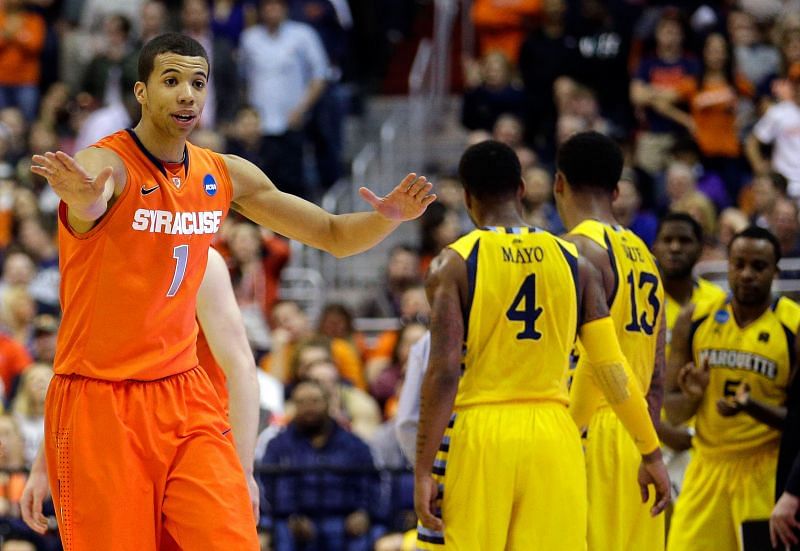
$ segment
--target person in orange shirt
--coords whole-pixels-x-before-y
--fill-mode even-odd
[[[38,109],[39,95],[38,87],[40,78],[40,53],[44,45],[46,29],[44,20],[40,15],[26,11],[23,0],[4,0],[4,7],[0,9],[0,108],[12,106],[20,108],[28,121],[34,121]]]
[[[45,451],[46,466],[65,549],[104,550],[111,540],[119,551],[158,549],[163,530],[183,549],[256,550],[259,546],[245,478],[219,398],[196,357],[196,297],[207,262],[208,247],[231,206],[260,225],[341,257],[357,253],[376,245],[403,221],[418,217],[435,198],[426,179],[411,173],[382,199],[364,187],[359,191],[374,212],[333,215],[312,204],[278,190],[261,170],[240,158],[218,154],[186,142],[202,115],[209,72],[208,54],[197,41],[175,32],[148,41],[139,54],[139,80],[133,89],[143,115],[135,128],[115,133],[72,157],[60,151],[33,156],[32,172],[44,177],[60,199],[59,232],[63,318],[59,334],[54,377],[47,395]]]
[[[533,19],[541,10],[541,0],[476,0],[473,5],[471,15],[475,28],[480,54],[485,54],[491,51],[501,51],[508,59],[517,60],[520,48]]]
[[[0,332],[0,383],[3,387],[0,391],[0,395],[4,399],[8,398],[8,394],[12,387],[15,378],[19,376],[25,369],[33,363],[31,356],[23,345],[4,333]]]
[[[260,364],[262,368],[285,384],[296,382],[296,375],[292,369],[292,363],[299,349],[299,345],[315,337],[308,317],[296,302],[288,300],[281,300],[274,305],[271,316],[272,338],[272,351],[263,358]],[[357,350],[350,342],[339,338],[323,339],[329,346],[331,356],[342,377],[358,388],[365,390],[366,386],[362,364]]]

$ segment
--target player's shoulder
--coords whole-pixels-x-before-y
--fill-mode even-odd
[[[698,300],[715,300],[724,298],[727,294],[724,289],[708,280],[703,278],[696,278],[696,289]]]
[[[729,316],[731,313],[723,314],[716,314],[726,308],[728,301],[727,295],[723,293],[722,295],[718,295],[702,298],[696,301],[691,302],[689,306],[692,310],[691,319],[693,323],[700,323],[713,315],[724,316]]]
[[[777,299],[773,305],[773,310],[779,321],[791,331],[796,333],[800,324],[800,304],[785,296],[782,296]]]
[[[601,248],[605,248],[607,241],[607,233],[608,226],[600,221],[588,219],[583,221],[570,230],[565,236],[574,242],[586,240],[592,241]]]

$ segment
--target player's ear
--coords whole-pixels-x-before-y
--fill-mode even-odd
[[[146,86],[144,82],[137,81],[134,86],[134,94],[137,100],[140,105],[145,105],[147,96],[146,90]]]
[[[612,202],[616,201],[619,195],[619,186],[617,185],[612,193]]]
[[[558,194],[559,195],[563,194],[565,182],[563,174],[561,171],[557,171],[555,177],[553,186],[553,190],[554,194]]]
[[[517,195],[518,198],[521,199],[525,196],[526,188],[526,184],[524,178],[521,178],[518,186]]]

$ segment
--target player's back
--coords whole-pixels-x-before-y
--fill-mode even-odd
[[[465,323],[465,343],[461,379],[455,405],[456,409],[477,405],[544,401],[568,404],[567,373],[570,352],[574,344],[578,320],[577,251],[573,245],[543,230],[524,227],[491,227],[473,231],[449,246],[467,262],[469,292]]]
[[[620,226],[614,226],[593,220],[587,220],[575,227],[569,235],[581,235],[590,239],[606,250],[615,282],[609,298],[610,312],[623,353],[627,359],[643,393],[647,392],[655,365],[657,337],[662,321],[662,309],[665,301],[664,292],[655,260],[642,240],[631,231]]]

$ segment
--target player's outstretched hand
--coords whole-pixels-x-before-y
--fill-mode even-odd
[[[797,544],[799,540],[795,532],[796,529],[800,528],[800,522],[795,518],[800,510],[800,498],[786,492],[784,492],[777,502],[771,514],[769,522],[770,537],[773,548],[777,548],[779,543],[788,546]]]
[[[378,212],[388,219],[396,221],[405,221],[418,218],[436,198],[436,194],[429,194],[433,185],[423,176],[418,176],[411,172],[387,195],[380,198],[367,188],[363,187],[359,189],[360,196],[366,201]]]
[[[32,530],[39,534],[43,534],[47,531],[48,525],[47,517],[43,513],[43,502],[50,496],[48,482],[46,473],[38,472],[34,467],[31,472],[24,488],[20,503],[21,514],[24,521]]]
[[[678,383],[684,394],[690,398],[696,400],[702,399],[709,382],[710,374],[710,368],[707,359],[703,363],[699,368],[692,362],[686,364],[678,373]]]
[[[438,498],[438,485],[435,479],[429,475],[424,475],[415,479],[414,499],[415,505],[415,511],[419,521],[425,528],[436,531],[443,531],[443,523],[441,519],[435,516],[434,512]]]
[[[652,517],[661,513],[666,507],[670,500],[671,489],[668,472],[661,456],[660,448],[656,451],[644,457],[639,469],[638,480],[640,487],[642,502],[646,503],[649,499],[650,494],[649,485],[653,485],[656,493],[655,502],[650,512]]]
[[[96,177],[92,177],[77,161],[65,153],[59,151],[55,153],[47,152],[43,155],[36,155],[32,157],[33,164],[31,168],[32,172],[45,178],[56,194],[72,209],[90,216],[99,211],[98,218],[104,211],[113,191],[106,193],[106,182],[113,172],[111,167],[103,168]]]

